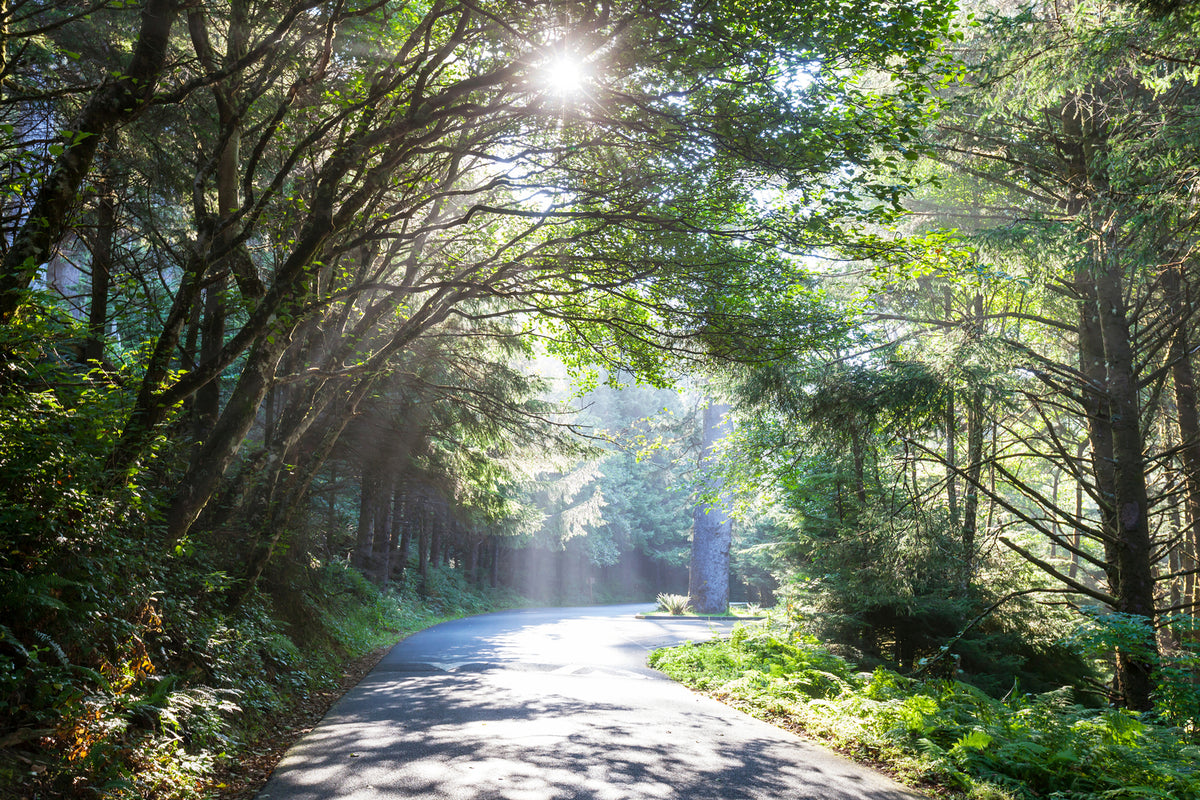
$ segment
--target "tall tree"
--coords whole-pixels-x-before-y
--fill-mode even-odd
[[[693,512],[688,595],[695,611],[704,614],[722,614],[728,610],[730,565],[733,521],[729,505],[729,498],[719,474],[720,449],[731,430],[730,405],[709,399],[704,405],[702,413],[701,440],[698,467],[700,478],[699,494]]]

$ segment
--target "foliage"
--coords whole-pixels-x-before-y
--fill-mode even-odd
[[[947,787],[975,799],[1056,797],[1065,800],[1092,800],[1096,798],[1170,798],[1177,800],[1200,797],[1200,750],[1182,731],[1123,710],[1090,708],[1074,703],[1070,689],[1028,695],[1015,687],[1002,699],[993,698],[965,683],[943,679],[914,680],[882,668],[861,673],[849,662],[830,653],[813,639],[762,626],[736,629],[729,639],[654,652],[650,663],[677,680],[738,705],[748,711],[786,722],[851,754],[874,762],[885,761],[910,781]]]
[[[1165,615],[1160,621],[1161,626],[1178,637],[1173,647],[1146,652],[1145,642],[1157,635],[1143,617],[1108,611],[1093,606],[1084,608],[1083,615],[1070,639],[1071,645],[1092,657],[1105,658],[1114,651],[1135,652],[1152,661],[1155,667],[1155,715],[1164,722],[1195,732],[1200,731],[1200,687],[1194,679],[1200,664],[1200,644],[1195,635],[1197,624],[1195,618],[1189,615]]]
[[[456,571],[432,570],[433,600],[425,602],[412,589],[399,595],[382,593],[341,561],[291,567],[300,590],[265,594],[227,615],[217,603],[227,576],[195,569],[203,561],[148,557],[143,542],[117,542],[109,535],[105,553],[80,551],[55,572],[0,570],[0,602],[5,608],[25,610],[0,624],[0,708],[6,721],[0,755],[0,797],[85,796],[91,786],[114,798],[193,798],[202,796],[220,760],[238,757],[260,729],[294,702],[336,683],[344,662],[444,619],[513,604],[516,597],[469,588]]]
[[[686,613],[690,606],[690,599],[685,595],[666,593],[659,593],[656,598],[657,610],[673,615],[682,615]]]

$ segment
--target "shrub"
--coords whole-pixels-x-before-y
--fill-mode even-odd
[[[683,615],[690,609],[690,599],[687,595],[682,595],[666,593],[660,593],[657,597],[657,610],[674,615]]]
[[[762,628],[737,630],[729,639],[654,652],[650,664],[687,685],[731,699],[744,708],[768,716],[783,715],[810,734],[872,761],[887,761],[905,777],[954,789],[976,800],[1051,797],[1061,800],[1159,798],[1200,799],[1200,748],[1188,741],[1184,731],[1123,710],[1089,708],[1076,703],[1071,688],[1031,695],[1014,690],[1000,700],[976,688],[956,680],[917,680],[880,668],[871,673],[856,673],[850,663],[828,652],[814,639]]]

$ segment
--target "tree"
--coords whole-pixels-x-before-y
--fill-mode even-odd
[[[688,594],[693,609],[700,614],[721,614],[728,611],[730,563],[733,522],[720,478],[716,472],[721,443],[730,434],[729,405],[710,400],[704,404],[700,456],[699,454],[700,494],[694,507]]]

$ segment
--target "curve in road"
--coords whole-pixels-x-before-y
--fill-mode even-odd
[[[875,772],[674,683],[646,666],[647,652],[656,647],[704,639],[729,628],[731,623],[633,619],[645,606],[534,610],[483,615],[439,625],[405,639],[282,760],[258,800],[303,800],[413,798],[428,800],[763,800],[918,800],[923,797]]]

